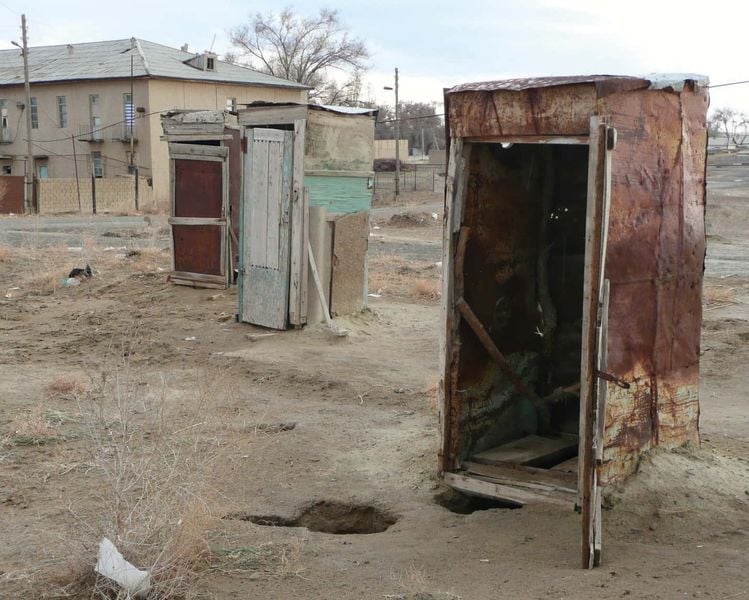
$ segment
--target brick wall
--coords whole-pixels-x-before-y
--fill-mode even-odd
[[[38,190],[39,214],[79,213],[78,187],[75,179],[53,178],[38,181]],[[97,213],[135,213],[135,184],[134,177],[96,179],[95,184]],[[80,213],[92,214],[92,180],[88,178],[81,178],[78,184],[80,188]],[[146,179],[141,177],[139,183],[139,210],[155,210],[153,191]]]

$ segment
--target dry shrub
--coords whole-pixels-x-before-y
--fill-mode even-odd
[[[371,292],[406,298],[424,300],[435,300],[439,298],[441,293],[441,287],[438,267],[434,262],[409,260],[401,256],[395,255],[379,255],[369,259],[368,266],[369,278],[368,285]]]
[[[43,445],[58,440],[60,435],[59,428],[59,421],[55,422],[46,417],[44,410],[41,406],[37,406],[28,412],[17,416],[10,424],[7,433],[4,437],[2,445],[28,446],[35,445]]]
[[[414,292],[416,296],[433,300],[437,299],[441,296],[440,283],[438,280],[422,279],[415,280],[414,285]]]
[[[152,585],[148,599],[183,598],[189,596],[194,581],[210,556],[206,534],[216,522],[214,508],[216,497],[207,483],[215,455],[200,439],[205,424],[200,417],[205,411],[200,402],[189,404],[188,415],[183,403],[171,409],[167,402],[168,389],[165,383],[157,394],[146,394],[129,366],[125,365],[111,377],[103,373],[88,395],[79,402],[81,417],[85,425],[89,461],[101,484],[91,489],[93,505],[86,508],[86,514],[73,512],[86,536],[80,543],[86,548],[95,548],[103,537],[110,539],[130,563],[151,573]],[[91,597],[114,598],[118,591],[115,584],[102,576],[92,582]],[[84,573],[90,573],[94,566],[92,559]]]
[[[146,247],[131,251],[132,266],[135,270],[143,272],[151,272],[155,271],[160,267],[167,268],[169,261],[169,254],[160,248],[150,247]]]
[[[81,377],[72,375],[61,375],[54,378],[46,387],[46,389],[49,395],[67,396],[70,395],[77,396],[86,392],[87,388],[87,384]]]
[[[703,291],[703,303],[707,305],[720,304],[732,304],[736,302],[736,289],[733,287],[717,284],[705,284]]]

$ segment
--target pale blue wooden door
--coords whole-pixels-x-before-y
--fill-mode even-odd
[[[240,314],[243,322],[276,329],[285,329],[288,324],[288,313],[290,270],[290,216],[291,200],[293,132],[273,129],[247,128],[247,152],[244,168],[244,181],[241,224]]]

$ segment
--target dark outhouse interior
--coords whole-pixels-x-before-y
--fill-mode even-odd
[[[510,359],[514,371],[533,388],[537,397],[548,399],[541,405],[518,393],[493,361],[487,361],[487,354],[477,338],[468,334],[462,338],[458,387],[467,390],[465,417],[471,421],[470,434],[461,439],[460,457],[487,459],[486,451],[532,435],[555,439],[554,449],[534,457],[526,465],[549,468],[576,456],[579,425],[579,392],[585,244],[585,226],[588,161],[588,146],[567,144],[476,143],[470,157],[463,223],[472,233],[465,246],[464,278],[472,283],[464,291],[464,298],[497,342],[500,351]],[[515,445],[505,448],[504,460],[513,462],[519,448]],[[500,449],[492,454],[499,458]]]

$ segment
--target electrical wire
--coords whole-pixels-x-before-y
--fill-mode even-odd
[[[711,88],[725,87],[745,84],[749,84],[749,80],[743,80],[745,81],[740,81],[717,84],[709,85],[706,87]]]
[[[123,119],[123,120],[102,126],[87,132],[85,133],[92,134],[97,133],[126,123],[131,119]],[[137,123],[137,119],[139,119],[156,114],[160,114],[169,110],[170,109],[164,109],[142,114],[133,121],[134,125]],[[46,143],[69,140],[70,136],[64,136],[66,137],[52,139],[38,140],[39,142]]]

